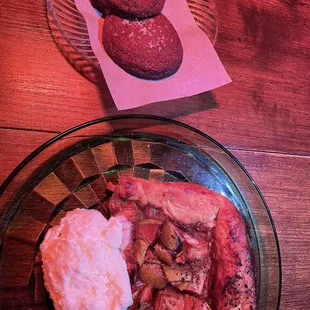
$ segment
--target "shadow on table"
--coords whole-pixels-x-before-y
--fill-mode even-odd
[[[119,111],[116,107],[113,100],[101,70],[92,65],[72,48],[57,29],[49,15],[48,16],[49,27],[55,43],[63,55],[72,66],[83,76],[91,82],[97,85],[100,95],[102,104],[102,108],[104,116],[109,116],[119,114],[146,114],[162,116],[173,118],[197,112],[216,108],[218,105],[212,92],[207,92],[193,96],[165,102],[157,102],[129,110]]]

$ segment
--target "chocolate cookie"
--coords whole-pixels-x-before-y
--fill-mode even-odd
[[[113,61],[128,73],[141,78],[152,80],[158,80],[172,75],[178,70],[182,62],[183,56],[183,48],[179,37],[176,31],[170,22],[164,15],[160,14],[152,18],[140,21],[132,21],[118,17],[114,15],[110,15],[106,17],[103,28],[103,45],[106,51]]]
[[[157,15],[160,13],[164,6],[166,0],[106,0],[109,6],[112,13],[119,16],[123,17],[140,18],[145,18]]]

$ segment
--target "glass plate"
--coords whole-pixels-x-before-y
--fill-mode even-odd
[[[77,9],[74,0],[46,0],[48,10],[55,24],[59,31],[73,49],[79,54],[91,63],[95,67],[100,69],[99,63],[92,49],[90,42],[86,23],[83,17]],[[218,30],[218,18],[215,0],[188,0],[188,4],[194,18],[198,25],[208,36],[213,45],[215,44]]]
[[[58,223],[67,211],[77,208],[99,209],[104,215],[105,209],[102,203],[107,182],[117,182],[119,176],[134,176],[166,182],[182,181],[201,184],[228,197],[240,211],[247,224],[251,246],[256,263],[256,274],[258,298],[258,309],[275,309],[279,307],[281,287],[281,276],[280,253],[275,229],[267,206],[258,188],[242,165],[221,145],[205,134],[185,124],[159,117],[137,115],[137,116],[126,115],[100,119],[83,124],[67,131],[50,140],[33,152],[16,168],[0,187],[0,231],[1,235],[0,274],[0,305],[7,309],[48,309],[53,307],[44,287],[40,261],[39,246],[47,230]]]

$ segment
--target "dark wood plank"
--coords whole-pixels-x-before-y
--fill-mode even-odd
[[[310,157],[296,156],[290,156],[286,155],[243,151],[233,151],[233,153],[240,161],[250,173],[261,190],[273,217],[279,238],[282,260],[283,284],[281,309],[293,309],[300,310],[309,308],[310,296],[308,293],[310,289],[310,281],[309,274],[310,258],[308,253],[310,252],[310,230],[309,226],[310,216],[310,210],[309,206],[310,196],[310,180],[308,176],[310,169]]]
[[[155,103],[130,112],[156,114],[176,118],[196,127],[212,136],[227,146],[237,148],[276,151],[303,154],[308,154],[310,149],[310,114],[307,104],[309,100],[309,47],[310,41],[309,30],[310,3],[304,0],[255,2],[225,0],[218,1],[219,13],[219,34],[216,48],[234,82],[213,92],[166,103]],[[119,113],[115,108],[105,87],[99,88],[84,78],[69,65],[57,48],[49,32],[44,1],[29,0],[22,2],[13,1],[2,1],[2,8],[0,14],[0,37],[10,39],[1,41],[0,57],[3,71],[0,77],[2,88],[1,99],[0,126],[33,129],[61,131],[82,122],[108,115]]]
[[[0,185],[4,180],[19,163],[27,156],[38,147],[49,139],[56,135],[55,134],[49,133],[35,132],[31,132],[19,130],[15,130],[3,129],[0,128],[0,150],[1,148],[0,157]]]

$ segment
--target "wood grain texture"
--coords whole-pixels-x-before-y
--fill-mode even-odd
[[[1,148],[0,157],[0,185],[4,180],[19,163],[27,156],[38,147],[49,139],[56,135],[55,134],[49,133],[35,132],[18,130],[0,129],[0,150]]]
[[[308,107],[310,95],[310,2],[306,0],[237,1],[229,0],[217,0],[219,15],[219,34],[215,48],[233,80],[231,84],[211,92],[166,103],[157,103],[122,113],[143,113],[164,116],[180,120],[205,132],[229,148],[248,170],[260,188],[270,208],[277,230],[280,242],[283,268],[283,287],[281,309],[307,309],[310,302],[309,254],[310,248],[310,186],[308,174],[310,168],[310,134],[310,112]],[[79,72],[93,72],[91,68],[62,41],[63,51],[74,66],[70,65],[56,46],[49,30],[44,0],[6,1],[0,0],[1,7],[0,14],[0,91],[0,185],[16,165],[36,148],[59,132],[82,122],[105,116],[118,114],[100,74],[95,71],[96,79],[102,82],[100,88],[83,77]],[[68,204],[68,210],[80,206],[80,202],[75,196]]]
[[[197,127],[228,146],[236,148],[262,150],[303,154],[309,154],[310,114],[307,105],[309,101],[309,65],[310,53],[308,47],[310,43],[309,27],[310,3],[305,0],[270,1],[266,2],[254,1],[250,3],[243,1],[222,0],[217,2],[219,14],[219,33],[216,48],[234,82],[211,93],[207,93],[166,103],[156,103],[129,112],[155,114],[175,118]],[[105,86],[99,88],[84,78],[71,67],[58,50],[49,32],[44,1],[29,0],[21,2],[14,0],[2,2],[0,17],[0,36],[9,39],[1,40],[0,59],[3,72],[0,77],[1,92],[0,105],[0,126],[7,127],[60,131],[92,119],[118,113]]]
[[[232,152],[245,167],[252,176],[261,190],[273,217],[279,238],[282,261],[283,283],[281,309],[293,309],[300,310],[309,308],[310,298],[309,292],[310,288],[309,268],[310,264],[310,258],[308,253],[310,252],[310,230],[309,226],[310,216],[310,180],[308,176],[310,169],[310,157],[298,156],[292,156],[257,152],[241,151],[234,151]]]

